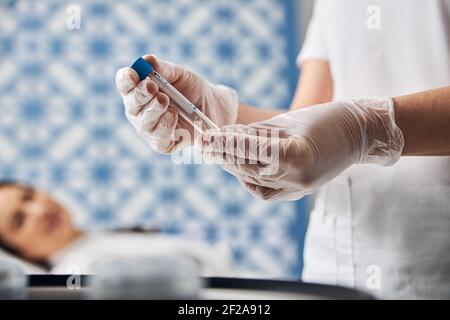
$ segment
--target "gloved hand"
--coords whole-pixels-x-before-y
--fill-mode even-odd
[[[314,106],[284,114],[267,121],[246,126],[228,126],[219,131],[207,131],[203,137],[204,157],[222,165],[224,169],[236,176],[247,189],[259,198],[267,200],[296,200],[314,192],[319,188],[333,179],[353,164],[364,163],[371,163],[388,166],[396,163],[400,158],[404,145],[404,141],[402,133],[395,123],[393,104],[390,98],[378,100],[366,100],[338,102]]]
[[[116,73],[116,86],[124,101],[126,116],[141,137],[157,152],[167,154],[181,148],[191,146],[194,142],[193,126],[177,115],[176,108],[169,106],[169,96],[159,91],[157,84],[148,78],[141,82],[137,73],[132,68],[123,68]],[[219,127],[236,123],[238,104],[238,98],[236,92],[231,88],[220,85],[212,85],[195,74],[175,64],[158,59],[154,56],[148,55],[143,57],[154,66],[155,70],[165,78]],[[189,131],[192,137],[190,141],[178,139],[175,133],[176,129],[184,129]]]

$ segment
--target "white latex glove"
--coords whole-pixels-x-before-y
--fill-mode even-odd
[[[148,78],[141,82],[137,73],[131,68],[119,69],[116,75],[116,86],[124,101],[126,116],[141,137],[157,152],[167,154],[181,148],[191,146],[194,142],[194,132],[192,126],[177,115],[176,108],[169,105],[169,96],[159,91],[157,84]],[[143,57],[154,66],[155,70],[165,78],[219,127],[236,123],[238,104],[238,98],[236,92],[231,88],[220,85],[212,85],[195,74],[175,64],[161,60],[151,55]],[[187,129],[191,134],[191,141],[176,140],[175,129]]]
[[[315,106],[287,113],[267,121],[246,126],[228,126],[219,131],[207,131],[203,137],[204,154],[207,159],[211,159],[222,166],[226,170],[237,177],[248,190],[259,198],[267,200],[296,200],[314,192],[319,188],[333,179],[353,164],[364,163],[371,163],[388,166],[396,163],[400,158],[404,145],[404,141],[402,133],[395,123],[392,99],[387,99],[337,102]],[[273,138],[278,131],[279,138]],[[271,155],[264,158],[261,154]]]

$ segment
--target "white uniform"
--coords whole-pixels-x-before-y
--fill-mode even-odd
[[[318,193],[307,235],[303,279],[308,282],[317,282],[347,286],[367,290],[382,298],[450,298],[450,157],[416,157],[403,159],[395,166],[386,168],[372,165],[360,165],[352,167]],[[450,0],[318,0],[303,49],[299,57],[299,62],[310,59],[324,59],[330,62],[334,84],[335,100],[350,98],[367,98],[385,96],[396,96],[450,85]]]
[[[231,253],[227,246],[221,244],[213,246],[201,242],[188,240],[159,234],[151,235],[127,233],[101,233],[95,233],[87,234],[76,240],[57,254],[51,259],[51,263],[54,267],[51,271],[52,274],[93,274],[98,263],[111,258],[122,259],[166,255],[166,254],[186,257],[191,259],[199,265],[202,275],[207,276],[229,276],[233,273]]]

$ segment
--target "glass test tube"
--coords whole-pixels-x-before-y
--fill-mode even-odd
[[[156,72],[151,64],[142,58],[139,58],[133,65],[132,67],[139,75],[141,81],[148,77],[157,83],[159,90],[169,96],[171,105],[175,107],[179,115],[189,123],[199,132],[202,134],[207,130],[212,129],[220,129],[217,125],[206,116],[174,87],[163,77],[157,72]]]

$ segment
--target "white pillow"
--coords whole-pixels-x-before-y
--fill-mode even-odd
[[[27,274],[45,274],[49,272],[45,270],[45,269],[28,262],[18,257],[12,255],[8,253],[1,249],[0,250],[0,259],[4,261],[4,259],[13,261],[19,264]]]

